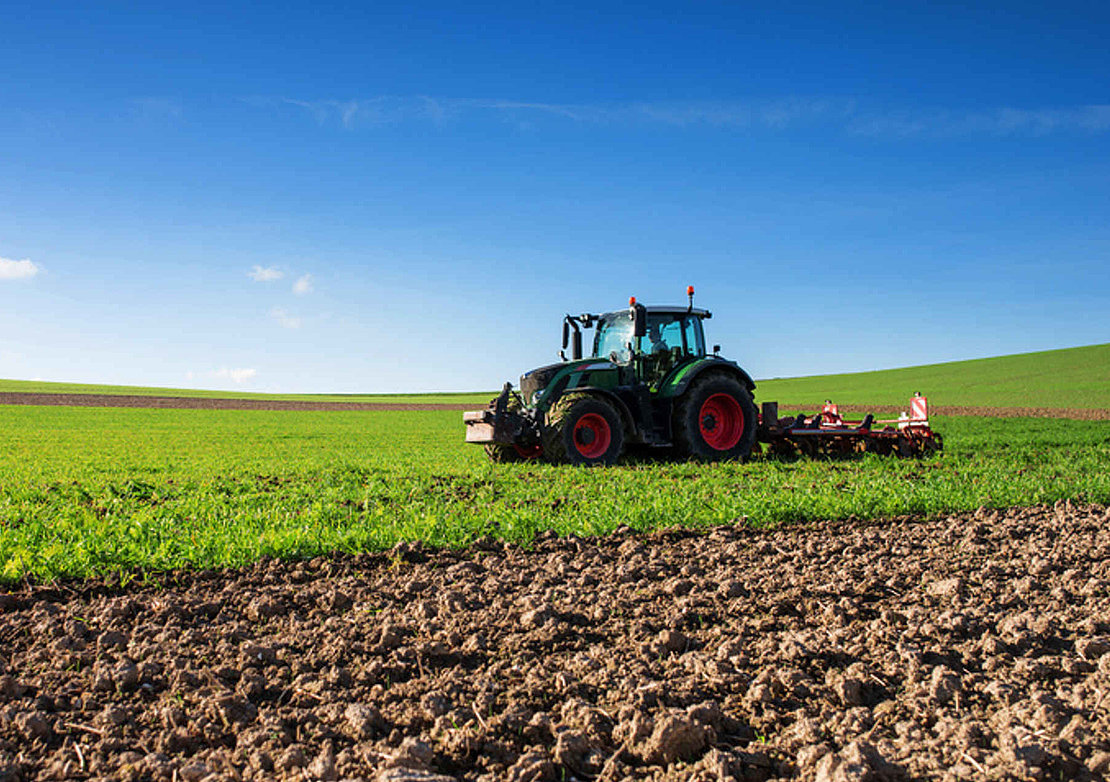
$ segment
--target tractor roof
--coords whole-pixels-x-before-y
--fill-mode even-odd
[[[711,311],[699,308],[690,308],[686,306],[646,306],[645,309],[649,315],[683,315],[690,314],[696,317],[707,319],[712,317]],[[600,317],[603,318],[629,311],[627,309],[603,313]]]

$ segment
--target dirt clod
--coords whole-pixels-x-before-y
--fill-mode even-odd
[[[875,747],[861,741],[853,741],[840,752],[827,754],[818,762],[816,772],[816,782],[899,782],[907,778],[904,769],[886,760]]]

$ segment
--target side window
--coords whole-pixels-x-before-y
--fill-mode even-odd
[[[661,330],[663,341],[669,348],[681,348],[683,344],[682,339],[682,326],[680,321],[671,321],[663,326]]]
[[[683,349],[683,328],[682,321],[671,316],[657,316],[649,316],[647,333],[641,341],[641,350],[648,354],[666,353],[676,348]]]
[[[699,357],[705,356],[706,352],[701,319],[696,317],[686,317],[684,321],[688,349],[692,355]]]

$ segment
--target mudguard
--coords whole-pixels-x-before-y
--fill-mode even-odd
[[[695,379],[707,371],[722,371],[732,375],[750,392],[754,392],[755,384],[750,375],[736,363],[719,357],[707,357],[680,367],[671,377],[667,378],[660,388],[658,394],[664,398],[673,398],[682,395]]]

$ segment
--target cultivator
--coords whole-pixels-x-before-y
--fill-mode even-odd
[[[827,399],[820,414],[811,417],[804,414],[779,418],[777,402],[767,402],[762,405],[757,441],[766,445],[768,454],[778,456],[831,456],[858,453],[871,453],[906,457],[927,456],[943,450],[942,436],[929,427],[927,398],[917,393],[911,398],[909,414],[903,412],[897,419],[876,420],[871,413],[859,421],[843,419],[837,405]]]

